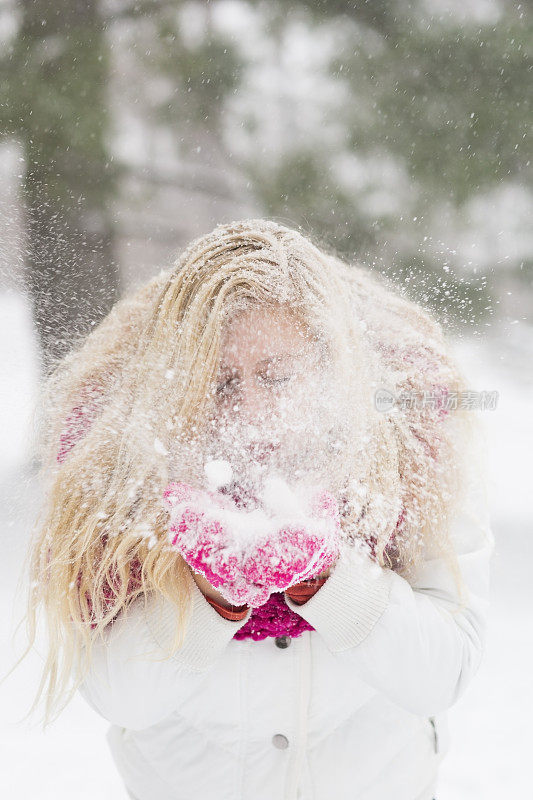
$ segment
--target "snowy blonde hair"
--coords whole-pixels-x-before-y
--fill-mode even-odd
[[[64,707],[89,669],[92,644],[119,612],[126,613],[135,598],[157,592],[176,606],[176,626],[173,651],[183,643],[190,612],[190,592],[184,559],[168,546],[167,515],[160,498],[171,476],[167,455],[175,442],[187,442],[200,434],[217,374],[222,327],[247,303],[284,304],[301,316],[326,343],[352,409],[354,437],[335,456],[336,491],[344,503],[343,534],[347,543],[374,540],[376,561],[411,580],[424,556],[444,554],[460,585],[456,559],[449,535],[450,522],[460,500],[464,458],[470,458],[474,415],[461,407],[447,414],[433,405],[377,410],[373,393],[382,386],[393,392],[463,391],[466,383],[450,355],[441,327],[424,309],[407,300],[360,264],[348,264],[307,236],[267,219],[249,219],[216,226],[212,232],[193,241],[179,256],[175,264],[120,301],[86,339],[57,364],[41,391],[38,445],[44,495],[30,550],[30,590],[27,616],[30,647],[35,638],[38,609],[44,608],[49,646],[35,705],[46,687],[45,726],[73,676],[75,680]],[[394,533],[394,547],[386,549]]]

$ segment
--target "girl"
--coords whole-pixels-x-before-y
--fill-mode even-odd
[[[40,606],[48,621],[49,650],[36,702],[46,687],[46,718],[77,690],[110,724],[107,740],[129,796],[138,800],[327,800],[434,800],[440,762],[450,747],[446,713],[464,692],[479,667],[484,648],[489,592],[489,562],[494,542],[488,519],[475,416],[457,400],[466,387],[439,326],[428,313],[358,265],[349,265],[299,233],[272,221],[252,219],[221,225],[186,248],[174,266],[116,304],[106,319],[59,364],[45,386],[42,458],[45,500],[31,553],[30,640]]]

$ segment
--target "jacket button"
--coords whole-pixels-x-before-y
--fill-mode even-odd
[[[273,745],[279,749],[286,749],[289,743],[288,739],[285,735],[281,734],[275,734],[272,738]]]
[[[291,641],[291,637],[290,636],[282,635],[284,636],[277,637],[275,638],[275,642],[276,646],[282,649],[286,648],[290,645]]]

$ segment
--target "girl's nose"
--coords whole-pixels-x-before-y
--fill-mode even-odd
[[[251,380],[244,380],[241,384],[237,404],[237,411],[246,421],[251,422],[255,421],[260,414],[264,411],[265,405],[263,395],[260,389]]]

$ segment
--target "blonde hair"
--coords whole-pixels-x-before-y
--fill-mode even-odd
[[[438,404],[378,411],[373,393],[383,386],[393,392],[462,391],[467,386],[449,351],[441,327],[428,313],[358,263],[348,264],[311,237],[266,219],[249,219],[220,225],[185,248],[174,264],[118,303],[86,339],[58,363],[44,385],[37,405],[42,409],[37,440],[43,500],[29,552],[30,582],[27,616],[29,647],[35,642],[37,613],[42,606],[47,624],[48,652],[33,710],[46,687],[45,725],[66,706],[89,667],[92,645],[121,611],[124,615],[137,596],[162,595],[176,608],[176,630],[170,654],[183,643],[192,606],[185,561],[167,543],[167,514],[159,498],[172,476],[167,454],[201,436],[218,367],[222,328],[247,303],[283,304],[300,314],[326,345],[341,379],[351,417],[342,421],[349,433],[344,448],[335,455],[334,485],[344,503],[343,534],[347,543],[373,540],[377,562],[411,580],[427,554],[442,554],[450,565],[460,589],[460,576],[449,532],[450,522],[460,502],[464,460],[473,456],[474,413],[460,407],[446,415]]]

